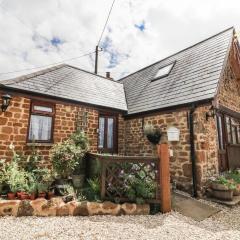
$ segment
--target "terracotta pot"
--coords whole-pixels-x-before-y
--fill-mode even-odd
[[[44,192],[40,193],[38,193],[38,198],[46,198],[46,193]]]
[[[29,199],[29,195],[28,194],[23,192],[20,197],[21,200],[24,200]]]
[[[48,199],[52,199],[50,198],[54,197],[54,193],[52,192],[48,192],[47,196],[48,194]]]
[[[35,193],[31,193],[29,196],[30,200],[35,200],[36,198],[36,194]]]
[[[20,200],[22,192],[17,192],[16,194],[18,199],[19,198]]]
[[[14,200],[16,195],[15,193],[8,193],[7,195],[9,200]]]

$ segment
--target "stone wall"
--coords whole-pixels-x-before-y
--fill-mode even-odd
[[[240,112],[240,80],[237,80],[236,76],[235,75],[231,66],[230,59],[233,58],[233,49],[231,49],[227,63],[226,67],[224,70],[222,79],[219,86],[218,93],[216,98],[217,102],[217,105],[221,105],[226,107],[236,112]]]
[[[30,108],[31,101],[29,98],[25,97],[14,96],[9,107],[6,112],[0,114],[0,158],[9,159],[12,157],[12,151],[10,151],[9,146],[12,143],[15,147],[16,152],[26,154],[30,154],[32,147],[27,144],[27,136],[29,120]],[[76,123],[79,118],[83,112],[88,112],[87,125],[84,129],[90,141],[91,152],[95,153],[97,152],[98,134],[98,116],[99,114],[98,109],[93,108],[82,105],[77,105],[61,103],[56,103],[55,107],[56,113],[54,119],[54,128],[53,139],[54,143],[61,142],[67,139],[76,129]],[[52,145],[46,144],[36,144],[38,149],[43,157],[44,158],[43,165],[49,165],[49,151]],[[121,129],[123,129],[123,119],[119,117],[119,125],[120,129],[119,134],[122,139]],[[118,141],[120,145],[123,144],[122,141]]]
[[[166,134],[167,128],[172,126],[177,127],[180,131],[180,142],[173,142],[169,143],[169,148],[172,150],[173,154],[170,159],[171,180],[176,182],[178,187],[191,192],[192,178],[192,169],[190,157],[190,146],[188,118],[189,109],[180,109],[180,110],[164,113],[159,112],[151,115],[130,119],[126,119],[125,124],[125,142],[124,149],[122,149],[122,153],[128,155],[156,155],[156,147],[148,142],[143,132],[144,125],[151,124],[158,127]],[[218,171],[216,164],[217,160],[215,152],[216,142],[215,138],[216,130],[213,120],[206,121],[205,115],[211,105],[206,105],[197,108],[194,117],[196,158],[197,164],[199,189],[203,188],[202,187],[201,183],[210,173]]]

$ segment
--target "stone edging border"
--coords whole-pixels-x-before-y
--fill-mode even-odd
[[[82,202],[72,201],[65,204],[61,197],[57,197],[49,200],[43,198],[39,198],[35,200],[0,200],[0,216],[13,216],[17,217],[26,216],[37,216],[41,217],[54,216],[82,216],[105,215],[111,215],[115,216],[124,215],[146,215],[150,214],[150,208],[149,204],[143,204],[141,205],[133,203],[116,204],[108,201],[102,202],[87,202],[89,201]]]

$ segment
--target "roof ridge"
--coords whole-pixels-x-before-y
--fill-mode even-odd
[[[0,85],[11,85],[11,84],[25,81],[31,78],[39,76],[53,71],[61,68],[67,65],[65,64],[58,64],[60,65],[55,65],[55,66],[43,69],[38,71],[23,75],[10,79],[8,79],[0,81]]]
[[[77,69],[78,70],[91,74],[95,76],[97,76],[103,78],[104,78],[104,79],[109,81],[109,80],[114,82],[122,84],[123,83],[118,82],[118,80],[111,79],[98,74],[96,74],[92,72],[88,71],[78,67],[70,65],[71,64],[65,64],[65,66],[66,66]]]
[[[232,29],[234,32],[235,30],[234,26],[232,26],[228,28],[209,37],[194,44],[177,52],[170,55],[160,60],[149,65],[134,72],[118,80],[119,81],[121,81],[130,76],[145,69],[163,61],[178,54],[187,50],[194,47],[211,39],[228,31]]]

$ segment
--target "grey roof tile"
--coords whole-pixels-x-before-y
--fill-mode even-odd
[[[2,85],[16,89],[19,89],[61,98],[73,100],[90,104],[112,108],[126,111],[127,109],[123,84],[119,82],[111,80],[105,78],[68,65],[64,64],[41,71],[21,77],[0,82]]]
[[[120,80],[124,85],[128,106],[128,114],[132,114],[174,106],[213,98],[216,92],[218,83],[223,66],[224,61],[233,37],[233,28],[230,28],[214,36],[192,46],[158,62],[136,72]],[[159,68],[163,67],[174,62],[176,63],[168,76],[154,81],[153,80]]]

